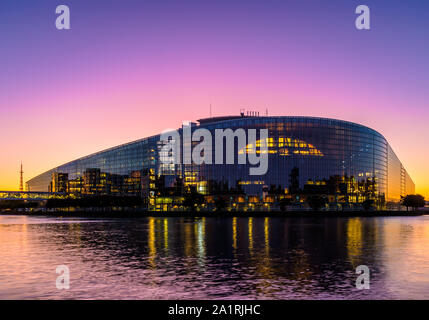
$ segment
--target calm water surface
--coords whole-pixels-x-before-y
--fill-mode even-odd
[[[413,217],[344,218],[177,218],[101,219],[0,216],[0,299],[429,299],[429,216]],[[356,267],[363,264],[368,266],[371,272],[370,290],[355,289]],[[68,265],[71,281],[69,290],[57,290],[55,283],[57,275],[55,271],[58,265]]]

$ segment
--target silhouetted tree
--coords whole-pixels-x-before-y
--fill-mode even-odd
[[[244,194],[244,191],[242,187],[241,182],[242,181],[238,180],[236,182],[236,193],[239,194]]]
[[[143,201],[140,196],[129,195],[94,195],[90,196],[85,196],[81,198],[73,199],[65,198],[67,199],[49,199],[46,204],[46,208],[50,209],[71,208],[111,208],[115,207],[122,208],[129,208],[136,207],[142,205]]]
[[[282,212],[286,211],[286,206],[291,205],[292,203],[292,199],[290,198],[284,198],[282,199],[281,199],[279,203],[280,209]]]
[[[310,207],[315,211],[321,210],[319,209],[323,207],[328,203],[328,200],[324,197],[318,195],[314,195],[307,198],[307,201]]]
[[[425,205],[425,199],[423,196],[419,195],[408,195],[406,196],[401,198],[401,204],[406,207],[407,207],[407,212],[409,207],[413,208],[415,212],[419,207],[424,207]]]
[[[0,203],[0,209],[19,209],[30,208],[34,208],[38,207],[38,203],[36,202],[27,202],[23,200],[1,200]]]
[[[185,194],[183,205],[187,208],[192,211],[195,211],[196,207],[204,203],[204,196],[196,191],[194,187],[192,187],[188,190],[190,191]]]
[[[289,179],[290,185],[290,186],[289,190],[291,194],[298,194],[299,192],[299,169],[298,167],[294,167],[291,171],[290,176],[290,181]]]
[[[374,206],[374,202],[375,204],[374,200],[370,199],[368,199],[364,201],[363,200],[362,205],[365,211],[370,211]]]
[[[223,211],[227,206],[227,202],[223,196],[217,196],[214,203],[215,205],[216,211]]]
[[[180,196],[183,194],[183,178],[182,178],[178,176],[176,179],[175,184],[174,182],[175,195]]]
[[[328,191],[330,195],[338,195],[340,192],[340,190],[341,176],[337,175],[332,175],[334,176],[330,176],[328,181],[327,182],[328,187]]]

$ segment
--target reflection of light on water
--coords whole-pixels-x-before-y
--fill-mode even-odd
[[[249,217],[248,224],[248,233],[249,247],[249,251],[252,255],[253,253],[253,218],[251,217]]]
[[[347,251],[349,259],[353,265],[353,266],[357,265],[359,257],[362,252],[362,224],[360,218],[350,218],[347,223]]]
[[[169,252],[168,251],[168,220],[166,217],[164,220],[164,230],[163,228],[164,236],[164,245],[165,251]]]
[[[232,220],[232,239],[233,241],[232,246],[236,251],[237,247],[237,219],[235,216]]]
[[[28,225],[26,216],[23,216],[18,219],[15,219],[19,221],[8,221],[7,218],[1,217],[0,218],[0,254],[8,251],[7,249],[11,250],[11,252],[18,252],[24,255],[27,251],[28,247]],[[13,225],[16,224],[16,232],[12,233],[8,232]],[[3,247],[6,242],[13,243],[13,248],[9,247]],[[5,237],[6,234],[9,237]]]
[[[398,295],[401,300],[403,296],[407,300],[410,292],[421,292],[417,299],[427,298],[429,279],[429,252],[428,248],[429,238],[429,216],[415,218],[393,218],[383,224],[383,238],[384,256],[386,260],[385,274],[387,283],[392,287],[391,291]],[[417,219],[420,223],[414,223]]]
[[[192,256],[193,243],[192,238],[193,233],[192,230],[192,225],[189,223],[185,223],[184,228],[184,239],[185,243],[184,244],[184,252],[186,257]]]
[[[293,257],[292,262],[293,260],[293,265],[294,275],[295,279],[299,280],[301,286],[307,284],[308,284],[308,282],[304,282],[310,280],[312,275],[311,266],[309,259],[309,255],[307,253],[304,249],[298,248],[292,252]],[[305,281],[303,282],[304,279]]]
[[[264,250],[265,255],[260,255],[257,260],[257,267],[258,273],[263,275],[260,285],[258,287],[258,292],[262,293],[268,297],[271,297],[271,291],[273,275],[272,274],[273,270],[272,269],[270,255],[270,218],[265,217],[264,222],[264,246],[265,252]]]
[[[81,243],[81,224],[77,223],[69,223],[68,225],[71,233],[75,238],[75,240],[80,247]]]
[[[204,216],[196,225],[197,225],[197,243],[198,253],[197,251],[198,257],[198,262],[200,266],[204,265],[205,255],[206,257],[205,238],[205,228],[206,220]]]
[[[71,221],[66,219],[27,217],[0,217],[0,299],[36,299],[41,298],[66,299],[243,299],[429,299],[429,217],[382,217],[351,219],[345,217],[313,220],[289,218],[284,219],[259,217],[247,218],[208,218],[200,219],[155,217],[135,220]],[[55,266],[61,264],[69,265],[72,277],[71,290],[59,292],[55,287]],[[369,266],[371,289],[364,292],[355,290],[354,282],[358,276],[351,261]],[[185,256],[184,248],[186,232],[185,224],[189,224],[191,256]],[[246,220],[248,218],[248,235],[245,234]]]
[[[28,245],[28,224],[24,222],[22,225],[22,231],[21,229],[22,234],[22,237],[20,238],[21,242],[21,246],[26,249]]]
[[[265,217],[264,222],[264,234],[265,250],[268,257],[269,254],[269,218],[267,217]]]
[[[148,260],[151,267],[155,267],[156,248],[155,243],[155,220],[152,216],[151,218],[149,218],[148,238],[148,248],[149,246]]]

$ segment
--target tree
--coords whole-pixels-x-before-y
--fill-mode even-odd
[[[416,208],[424,207],[425,205],[425,199],[423,196],[416,194],[418,195],[408,195],[404,197],[401,197],[401,204],[407,208],[407,212],[409,207],[413,208],[415,212],[418,209]]]
[[[204,203],[204,196],[196,191],[195,188],[190,188],[189,192],[185,194],[183,204],[185,207],[192,211],[194,211],[198,205],[202,205],[200,204]]]
[[[0,200],[0,210],[3,209],[12,209],[35,208],[39,206],[38,202],[30,202],[22,200]]]
[[[176,177],[176,180],[174,184],[174,195],[179,196],[181,196],[183,193],[183,178],[180,177]]]
[[[315,211],[321,210],[319,209],[323,207],[328,203],[328,200],[324,197],[318,195],[314,195],[307,198],[308,203],[311,208]]]
[[[227,202],[223,196],[217,196],[214,203],[216,208],[216,211],[223,211],[227,206]]]
[[[280,209],[282,212],[286,211],[286,206],[291,205],[292,203],[292,199],[290,198],[284,198],[282,199],[281,199],[279,203]]]
[[[298,194],[299,192],[299,169],[298,167],[294,167],[291,171],[290,176],[289,183],[290,181],[290,186],[289,188],[290,194]]]
[[[372,207],[373,209],[374,204],[374,200],[369,199],[364,201],[363,200],[362,205],[365,211],[369,211]]]

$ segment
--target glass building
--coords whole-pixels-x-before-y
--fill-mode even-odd
[[[306,197],[317,194],[326,196],[330,203],[356,205],[370,199],[381,205],[399,201],[401,197],[415,192],[414,183],[386,140],[381,134],[370,128],[350,122],[325,118],[281,116],[277,117],[259,116],[242,115],[201,119],[196,123],[190,124],[191,132],[203,128],[212,133],[214,146],[215,129],[240,129],[268,129],[268,137],[265,142],[268,148],[268,171],[262,176],[249,175],[249,168],[254,166],[248,163],[238,164],[236,159],[240,154],[254,152],[261,144],[260,140],[241,149],[236,140],[234,146],[235,164],[214,164],[214,151],[212,164],[186,164],[184,148],[185,143],[180,144],[181,163],[167,164],[162,159],[165,142],[157,135],[132,142],[89,155],[54,168],[28,181],[27,186],[28,191],[40,191],[63,192],[84,195],[111,194],[135,194],[147,199],[148,206],[154,209],[180,208],[182,195],[191,189],[205,195],[207,203],[213,202],[217,194],[229,195],[229,205],[244,207],[266,205],[274,206],[280,199],[287,197],[299,202],[305,202]],[[184,127],[177,130],[183,141]],[[200,143],[193,141],[192,146]]]

